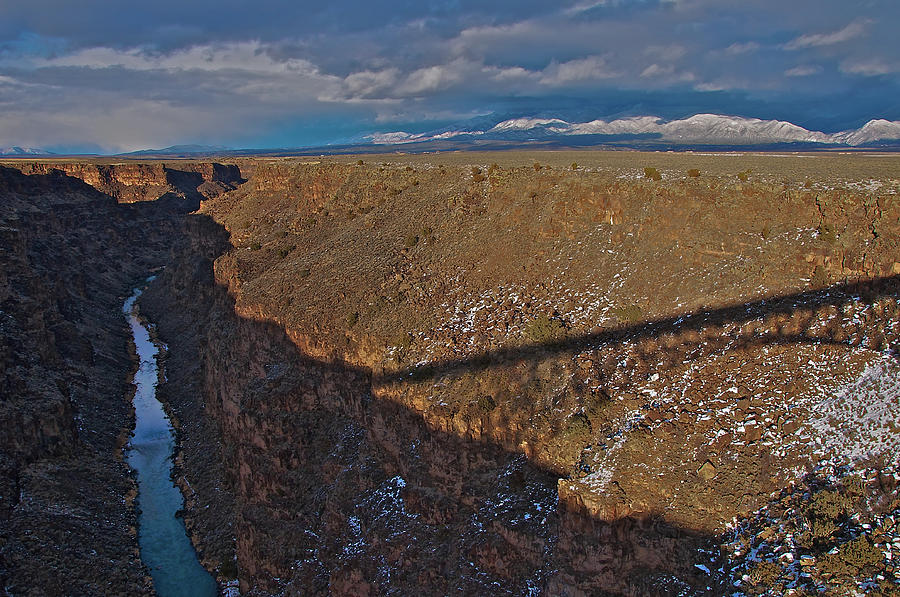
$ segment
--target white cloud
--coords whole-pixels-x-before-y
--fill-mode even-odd
[[[642,71],[640,76],[644,78],[654,77],[658,77],[672,74],[674,70],[674,67],[670,65],[664,66],[654,63],[649,66]]]
[[[274,59],[267,50],[269,46],[257,41],[244,41],[229,43],[198,45],[167,53],[155,53],[146,48],[119,49],[103,47],[88,48],[54,58],[35,58],[30,61],[31,68],[54,67],[77,67],[97,69],[116,67],[140,71],[154,70],[175,71],[248,71],[258,74],[277,74],[286,73],[302,75],[318,75],[318,69],[308,60],[292,58],[281,60]]]
[[[876,58],[865,60],[853,60],[842,62],[840,65],[841,72],[852,74],[867,76],[879,76],[894,73],[900,71],[900,64],[895,63],[891,64]]]
[[[400,73],[399,69],[395,68],[389,68],[379,71],[363,71],[352,73],[346,77],[343,82],[343,89],[345,97],[353,97],[360,98],[373,97],[386,92],[397,84]]]
[[[865,30],[870,21],[866,20],[857,20],[836,31],[828,33],[812,34],[803,35],[793,40],[784,46],[786,49],[791,50],[813,47],[832,45],[848,41],[861,35]]]
[[[556,86],[579,82],[600,80],[617,77],[618,73],[609,66],[604,58],[600,56],[590,56],[561,63],[553,62],[544,69],[539,83],[550,86]]]
[[[397,94],[405,96],[414,96],[431,93],[445,89],[463,80],[465,72],[468,68],[468,64],[464,60],[458,59],[449,64],[443,65],[436,65],[418,69],[410,73],[405,80],[397,89]]]
[[[644,54],[651,56],[664,61],[677,61],[684,57],[688,50],[683,45],[675,44],[670,44],[668,45],[655,45],[649,46],[644,50]]]
[[[802,65],[789,69],[784,72],[785,76],[790,77],[804,77],[813,75],[822,72],[822,67],[818,65]]]

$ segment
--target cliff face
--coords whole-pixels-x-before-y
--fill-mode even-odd
[[[60,171],[71,177],[80,179],[100,191],[115,198],[121,203],[130,203],[144,201],[154,201],[164,197],[181,200],[189,211],[197,208],[200,200],[216,196],[233,189],[243,181],[238,166],[215,163],[197,163],[189,162],[169,164],[163,163],[121,163],[115,164],[48,162],[14,162],[9,165],[19,167],[24,174],[48,174],[54,170]]]
[[[8,592],[25,595],[129,593],[152,593],[138,555],[133,510],[134,487],[120,453],[131,417],[127,379],[133,365],[129,357],[128,336],[120,310],[124,294],[152,270],[164,264],[178,225],[171,212],[155,204],[124,206],[80,181],[60,173],[26,176],[16,170],[0,167],[0,421],[0,579]]]
[[[253,595],[282,590],[289,594],[523,593],[640,595],[725,589],[752,569],[753,561],[717,560],[722,533],[823,462],[838,462],[846,429],[870,424],[829,407],[869,368],[877,367],[897,340],[897,203],[890,183],[880,192],[861,192],[859,179],[828,179],[827,167],[792,180],[782,161],[770,172],[685,177],[666,170],[666,183],[641,180],[632,168],[522,166],[506,155],[500,167],[427,158],[395,160],[372,166],[335,163],[261,163],[244,187],[207,203],[178,254],[196,256],[167,271],[144,299],[163,335],[175,334],[198,351],[191,395],[169,388],[185,412],[198,412],[200,396],[214,426],[183,434],[186,476],[203,502],[234,513],[234,546],[242,586]],[[230,542],[197,510],[194,530],[222,571],[230,566]],[[191,471],[190,451],[199,452],[220,436],[224,468]],[[876,466],[853,464],[868,479],[897,469],[889,459]],[[893,487],[867,485],[872,503],[890,504]],[[235,503],[214,497],[224,481],[233,489]],[[679,156],[681,172],[701,157]],[[886,418],[878,433],[895,438]],[[864,517],[879,512],[871,503],[860,510]]]
[[[659,520],[635,518],[602,522],[557,505],[557,477],[511,451],[428,425],[418,413],[373,393],[371,370],[336,360],[313,359],[302,352],[280,326],[235,314],[234,302],[225,289],[233,272],[222,264],[213,275],[213,259],[225,248],[222,229],[196,215],[188,228],[193,247],[175,251],[190,257],[167,269],[142,298],[142,309],[156,322],[171,351],[166,370],[193,373],[167,383],[162,390],[180,419],[185,479],[199,508],[187,515],[207,564],[227,580],[231,558],[236,556],[243,590],[259,596],[287,589],[289,593],[350,595],[371,594],[523,593],[543,587],[555,593],[638,591],[661,580],[685,587],[706,583],[691,565],[691,556],[704,543],[704,534],[678,529]],[[224,468],[215,464],[195,464],[200,454],[220,451]],[[234,500],[217,489],[224,484],[232,488]],[[192,419],[203,401],[205,420]]]

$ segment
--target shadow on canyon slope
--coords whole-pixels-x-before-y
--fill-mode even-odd
[[[841,308],[852,303],[872,304],[882,297],[900,297],[900,274],[865,281],[840,283],[818,289],[783,295],[778,295],[733,305],[685,313],[675,316],[624,325],[609,329],[542,343],[491,350],[457,359],[431,362],[372,377],[374,383],[415,383],[487,368],[493,365],[543,360],[554,354],[573,354],[632,341],[688,332],[700,332],[709,327],[744,323],[771,317],[781,318],[778,329],[763,333],[742,333],[727,339],[736,348],[772,344],[848,344],[849,340],[833,330],[813,332],[810,328],[817,323],[817,311],[827,307]],[[680,352],[689,352],[700,344],[696,342],[682,342],[675,348]],[[665,346],[656,349],[665,352]]]
[[[176,410],[207,416],[215,425],[226,479],[234,491],[236,551],[242,587],[255,595],[286,586],[285,594],[528,594],[579,595],[722,594],[727,587],[719,586],[693,564],[710,561],[703,551],[714,537],[666,522],[665,514],[598,519],[557,502],[557,474],[496,443],[438,430],[409,408],[374,395],[378,384],[418,384],[510,362],[531,361],[629,341],[776,316],[780,323],[774,331],[727,339],[739,343],[846,343],[839,333],[810,331],[817,309],[898,295],[898,276],[780,296],[538,344],[485,352],[474,356],[381,375],[340,362],[316,360],[301,353],[279,324],[235,316],[234,300],[214,278],[213,261],[231,247],[226,230],[206,216],[190,215],[184,244],[176,249],[175,262],[146,294],[142,304],[170,346],[169,368],[192,371],[177,387],[166,390]],[[210,450],[208,435],[199,443],[183,430],[186,454]],[[198,524],[200,541],[210,529]]]

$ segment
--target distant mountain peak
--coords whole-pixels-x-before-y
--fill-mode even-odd
[[[230,151],[232,149],[224,146],[213,146],[193,144],[183,144],[181,145],[175,145],[160,149],[149,149],[141,150],[120,154],[118,155],[182,155],[201,154],[222,153]]]
[[[38,148],[15,146],[9,147],[0,147],[0,156],[39,156],[56,155],[51,152]]]

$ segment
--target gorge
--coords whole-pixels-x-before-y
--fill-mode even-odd
[[[896,533],[888,520],[897,508],[896,352],[900,327],[896,156],[725,156],[533,152],[516,153],[351,158],[244,160],[232,164],[12,162],[0,170],[3,270],[0,280],[2,392],[0,407],[0,577],[9,594],[153,594],[139,554],[134,482],[121,453],[134,419],[125,398],[132,366],[119,305],[148,271],[160,271],[137,302],[166,344],[165,381],[157,388],[178,435],[174,474],[185,499],[185,524],[202,563],[220,582],[250,595],[289,594],[728,594],[737,587],[867,583],[895,579],[890,557],[873,557],[839,574],[834,555],[856,540],[880,547]],[[782,556],[748,559],[746,548],[797,522],[797,542],[780,540]],[[810,514],[808,501],[830,492],[844,500],[840,517]],[[798,511],[829,532],[811,537]],[[848,524],[854,515],[879,533]],[[800,575],[801,554],[816,561]],[[662,171],[658,181],[641,169]]]

